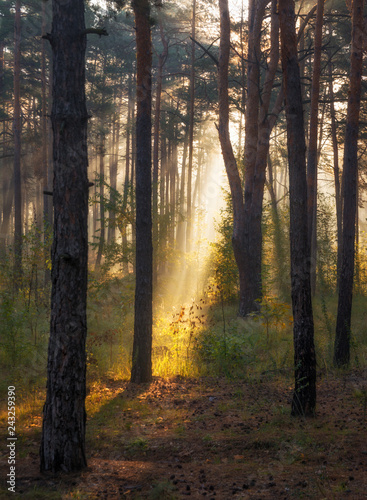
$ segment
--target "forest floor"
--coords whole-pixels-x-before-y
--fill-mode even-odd
[[[312,419],[299,419],[290,417],[291,382],[277,376],[254,380],[231,380],[224,378],[154,380],[149,386],[138,387],[119,381],[108,381],[92,385],[87,400],[88,415],[87,445],[88,468],[78,474],[57,476],[40,474],[38,453],[41,431],[41,406],[23,415],[18,423],[16,475],[16,495],[6,491],[5,480],[9,467],[6,463],[6,452],[1,451],[1,481],[0,498],[55,499],[180,499],[188,497],[195,499],[288,499],[301,498],[324,499],[367,499],[367,371],[354,371],[340,376],[328,375],[318,379],[318,415]],[[6,436],[2,430],[1,442],[6,442]]]

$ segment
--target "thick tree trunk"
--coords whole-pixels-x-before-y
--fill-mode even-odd
[[[311,93],[311,97],[309,137],[307,161],[308,210],[308,232],[309,244],[311,251],[311,277],[312,293],[315,294],[316,276],[317,233],[316,227],[317,205],[317,180],[318,148],[317,144],[318,134],[318,113],[320,89],[321,58],[322,46],[322,35],[324,4],[324,0],[318,0],[316,17],[314,50],[313,71]]]
[[[243,291],[241,291],[240,315],[245,316],[259,309],[259,303],[262,293],[261,265],[262,261],[262,234],[261,227],[262,205],[262,198],[264,186],[267,152],[262,151],[262,156],[260,160],[258,151],[259,131],[260,87],[260,53],[261,26],[268,0],[261,0],[257,3],[253,0],[249,2],[248,64],[247,73],[247,98],[245,118],[245,158],[244,221],[243,262],[245,267],[243,271]]]
[[[21,287],[22,269],[22,191],[21,168],[21,128],[20,89],[20,75],[21,69],[20,64],[21,49],[20,45],[21,41],[21,1],[17,0],[15,7],[14,44],[14,116],[13,121],[14,143],[14,285],[17,290]]]
[[[228,130],[223,126],[219,128],[222,150],[232,194],[235,193],[238,198],[234,206],[234,221],[236,228],[233,237],[233,246],[240,277],[240,295],[239,316],[245,316],[259,309],[262,291],[261,277],[262,255],[262,211],[266,169],[270,138],[270,134],[282,105],[282,90],[270,115],[269,110],[273,84],[279,59],[279,25],[275,0],[272,1],[271,20],[271,47],[268,67],[264,79],[262,94],[260,94],[260,46],[262,22],[268,0],[263,0],[249,3],[249,25],[247,95],[246,113],[245,164],[245,179],[244,206],[240,209],[243,204],[243,194],[237,185],[238,177],[233,175],[233,170],[237,170],[237,165],[231,167],[233,161]],[[221,57],[219,63],[219,74],[220,112],[223,117],[222,124],[228,120],[228,98],[228,82],[228,66],[230,29],[228,11],[228,5],[220,4],[221,14]]]
[[[235,257],[239,272],[240,288],[240,299],[239,314],[244,315],[241,307],[246,301],[246,281],[247,277],[245,273],[246,268],[245,255],[243,250],[244,244],[244,209],[243,194],[241,180],[233,150],[229,133],[229,110],[228,87],[228,73],[230,49],[230,22],[228,4],[228,0],[219,0],[220,24],[220,48],[218,68],[219,113],[219,123],[218,130],[224,162],[231,192],[233,208],[233,228],[232,243]]]
[[[279,0],[279,13],[281,32],[281,49],[286,101],[287,134],[288,150],[290,196],[290,226],[292,301],[293,317],[295,377],[295,387],[292,404],[292,415],[314,415],[316,404],[316,361],[314,343],[314,331],[310,279],[310,253],[307,229],[307,199],[306,166],[305,154],[306,150],[299,65],[297,55],[297,42],[295,26],[294,0]]]
[[[86,467],[85,446],[85,429],[86,363],[85,346],[87,330],[86,313],[88,245],[87,229],[88,201],[87,113],[85,94],[85,58],[86,40],[84,20],[84,0],[69,1],[53,0],[52,32],[49,36],[53,51],[53,104],[51,116],[54,140],[53,146],[54,174],[53,193],[54,215],[54,235],[52,251],[52,287],[50,337],[48,355],[46,403],[44,407],[42,437],[40,453],[42,471],[73,471]]]
[[[152,378],[152,364],[151,360],[152,338],[152,282],[153,260],[152,235],[152,213],[151,200],[152,190],[151,167],[151,136],[152,132],[151,117],[151,78],[152,56],[149,0],[133,0],[133,6],[135,18],[137,53],[137,107],[136,130],[136,235],[136,277],[134,334],[131,382],[138,383],[150,382]]]
[[[340,279],[336,333],[334,351],[334,364],[338,367],[347,366],[350,361],[350,339],[354,269],[355,247],[355,225],[357,204],[358,146],[359,119],[362,76],[363,50],[363,31],[364,25],[363,20],[364,0],[354,0],[352,6],[352,36],[350,82],[344,152],[343,173],[343,225],[342,262]]]

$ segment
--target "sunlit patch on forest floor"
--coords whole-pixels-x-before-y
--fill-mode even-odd
[[[92,387],[87,400],[88,416],[87,445],[88,469],[80,473],[58,477],[40,474],[38,454],[41,420],[34,410],[22,418],[17,449],[16,480],[18,494],[11,498],[48,499],[159,499],[202,498],[285,499],[302,498],[325,499],[347,498],[356,499],[366,498],[367,484],[367,372],[358,371],[339,376],[329,375],[318,380],[318,417],[310,420],[294,419],[289,415],[292,384],[283,378],[230,379],[224,378],[189,379],[177,378],[167,380],[156,378],[150,386],[137,387],[118,381],[109,381]],[[5,489],[6,466],[3,448],[1,469],[2,485],[2,498],[9,498]]]

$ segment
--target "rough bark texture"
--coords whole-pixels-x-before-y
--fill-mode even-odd
[[[286,101],[287,135],[289,171],[290,203],[291,276],[294,342],[295,380],[295,387],[292,404],[292,415],[314,415],[316,403],[316,363],[314,343],[314,331],[310,279],[310,252],[307,231],[307,192],[305,151],[306,153],[300,73],[297,55],[297,41],[295,27],[294,0],[279,0],[279,10],[281,33],[281,49]]]
[[[152,131],[151,118],[151,77],[152,55],[149,0],[134,0],[133,5],[135,18],[137,53],[137,104],[136,127],[136,273],[135,308],[134,335],[131,381],[135,383],[151,382],[152,376],[151,348],[152,344],[152,270],[153,266],[152,233],[152,218],[151,199],[152,191],[151,168],[151,135]]]
[[[259,114],[260,110],[260,50],[261,28],[266,6],[269,0],[261,0],[257,2],[252,0],[249,4],[249,28],[248,51],[247,86],[247,98],[245,118],[245,180],[244,225],[243,260],[245,268],[243,272],[244,280],[242,284],[240,308],[240,315],[245,316],[259,309],[262,291],[261,269],[262,257],[262,233],[261,229],[262,207],[265,177],[266,161],[268,150],[268,139],[266,135],[266,126],[262,123],[261,132],[265,131],[265,135],[260,136]],[[264,97],[267,101],[268,96],[265,91]],[[257,150],[260,144],[261,151]]]
[[[88,199],[87,116],[84,85],[85,81],[85,53],[86,43],[83,0],[53,0],[53,12],[52,33],[49,37],[53,51],[53,105],[52,110],[54,179],[53,186],[54,221],[54,237],[52,251],[52,287],[50,337],[48,355],[46,403],[44,407],[42,437],[40,453],[42,471],[73,471],[86,467],[85,448],[85,427],[86,365],[85,344],[87,331],[86,316],[88,239],[87,232]]]
[[[338,307],[334,353],[334,364],[339,367],[348,365],[350,360],[350,338],[354,269],[355,245],[355,227],[357,200],[358,157],[357,153],[359,124],[360,103],[362,76],[363,50],[363,18],[364,0],[354,0],[352,7],[352,36],[350,82],[344,152],[343,175],[343,227],[342,260],[339,289]]]
[[[222,153],[231,192],[233,208],[233,228],[232,243],[235,257],[239,272],[240,286],[240,306],[239,313],[241,316],[241,306],[246,300],[246,266],[244,248],[244,211],[243,194],[240,177],[229,134],[229,110],[228,87],[228,72],[230,48],[230,22],[228,4],[228,0],[219,0],[220,20],[220,49],[218,67],[219,114],[219,123],[218,130]]]

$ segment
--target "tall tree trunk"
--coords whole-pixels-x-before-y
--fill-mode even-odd
[[[223,118],[220,122],[219,132],[224,160],[231,189],[234,213],[234,223],[236,227],[232,241],[240,279],[240,295],[239,316],[245,316],[259,309],[259,302],[261,298],[262,230],[261,226],[263,198],[267,160],[269,149],[270,134],[282,105],[283,97],[282,89],[279,94],[273,110],[269,113],[272,89],[279,58],[279,25],[275,0],[272,1],[271,20],[271,46],[269,62],[264,81],[262,94],[260,96],[260,46],[262,22],[268,0],[258,2],[251,1],[249,7],[249,25],[247,95],[245,133],[245,180],[244,203],[242,189],[237,185],[239,176],[237,165],[233,164],[228,128],[224,123],[228,121],[228,90],[228,70],[230,27],[229,23],[228,4],[220,3],[221,19],[221,56],[219,62],[219,111]]]
[[[316,276],[317,233],[316,221],[317,211],[317,180],[318,148],[317,144],[318,134],[318,113],[320,89],[321,58],[322,46],[322,35],[324,4],[324,0],[318,0],[317,6],[315,32],[313,71],[311,92],[310,129],[308,148],[307,163],[308,208],[308,232],[309,244],[311,251],[311,279],[312,293],[315,294]]]
[[[120,130],[120,108],[115,95],[115,111],[113,115],[112,128],[112,140],[109,167],[109,181],[111,189],[110,194],[110,199],[109,201],[110,205],[108,219],[109,219],[108,226],[108,232],[107,239],[108,243],[112,243],[116,237],[116,212],[112,205],[114,204],[115,194],[117,187],[118,152],[119,148]]]
[[[152,378],[152,364],[151,360],[152,338],[152,282],[153,260],[152,235],[152,213],[151,200],[152,190],[151,167],[151,135],[152,131],[151,118],[151,78],[152,54],[150,21],[150,7],[149,0],[133,0],[133,6],[135,17],[137,53],[137,106],[136,129],[136,267],[135,310],[133,352],[131,378],[131,382],[138,383],[150,382]]]
[[[2,220],[0,228],[0,255],[5,255],[6,251],[7,244],[7,238],[9,234],[12,211],[14,196],[14,174],[9,178],[8,172],[3,167],[2,192],[3,190],[2,211]],[[8,166],[10,171],[11,172],[9,163],[4,161],[4,167]]]
[[[125,174],[123,194],[122,212],[126,214],[128,213],[128,205],[129,201],[132,202],[129,198],[129,192],[132,192],[132,187],[133,181],[132,176],[130,179],[131,155],[131,127],[132,121],[131,119],[133,103],[132,90],[132,79],[129,75],[128,88],[128,111],[126,129],[126,138],[125,161]],[[125,225],[122,230],[122,236],[123,254],[124,258],[123,267],[124,274],[127,274],[129,270],[127,255],[128,251],[127,230],[128,221],[125,218]]]
[[[106,140],[104,126],[105,117],[104,112],[102,112],[100,125],[101,131],[99,150],[99,193],[100,203],[99,201],[100,209],[100,231],[98,249],[95,266],[96,268],[100,267],[105,244],[105,202],[104,198],[105,176],[105,167],[104,162],[106,146],[105,147]],[[104,106],[104,102],[102,102],[102,106]]]
[[[159,147],[160,129],[161,109],[163,74],[164,66],[168,56],[168,44],[164,34],[162,18],[159,11],[159,24],[161,40],[163,46],[163,50],[161,54],[159,54],[158,65],[157,83],[155,109],[153,140],[153,195],[152,199],[153,205],[153,239],[154,245],[153,256],[154,260],[153,265],[153,274],[154,284],[156,287],[158,275],[157,253],[159,246],[159,233],[158,210],[158,196],[159,174]]]
[[[352,4],[352,30],[351,63],[347,118],[345,137],[343,172],[343,230],[342,253],[342,262],[340,278],[336,332],[334,351],[334,364],[338,367],[348,366],[350,360],[350,342],[354,269],[355,247],[355,227],[357,200],[358,154],[357,155],[362,74],[363,54],[363,31],[364,25],[363,20],[364,0],[354,0]]]
[[[175,129],[172,144],[172,151],[170,165],[170,220],[171,218],[169,237],[169,244],[172,248],[175,244],[175,236],[176,218],[176,189],[177,167],[177,162],[178,158],[177,149],[177,144],[176,131]]]
[[[53,104],[51,116],[54,140],[53,154],[54,168],[53,198],[54,210],[54,234],[52,250],[52,283],[50,337],[48,352],[47,381],[47,393],[43,413],[42,441],[40,451],[41,471],[76,471],[86,466],[85,447],[85,433],[86,359],[85,346],[87,330],[86,313],[88,246],[87,224],[88,212],[88,199],[87,114],[85,94],[85,60],[86,40],[84,18],[84,0],[69,2],[53,0],[52,34],[48,35],[53,51]]]
[[[49,240],[49,231],[52,225],[52,201],[49,194],[45,193],[45,191],[51,191],[50,186],[49,171],[48,144],[49,140],[48,127],[47,106],[48,102],[47,97],[46,59],[46,41],[44,37],[46,34],[46,1],[43,0],[42,5],[42,30],[41,53],[41,87],[42,109],[41,123],[42,137],[42,159],[43,181],[43,217],[44,239],[44,259],[46,263],[49,258],[49,250],[48,246]],[[48,266],[45,266],[44,282],[48,284],[51,278],[51,274]]]
[[[229,134],[229,109],[228,86],[228,75],[230,48],[230,22],[228,4],[228,0],[219,0],[220,24],[220,49],[218,67],[219,114],[219,123],[218,130],[222,153],[230,188],[233,207],[233,226],[232,243],[234,254],[239,271],[240,289],[240,309],[239,313],[241,314],[241,305],[247,298],[243,295],[247,292],[245,286],[246,281],[245,270],[246,269],[245,256],[243,251],[244,239],[244,211],[243,194],[241,181]]]
[[[329,54],[329,61],[328,65],[329,75],[329,93],[330,107],[331,129],[331,134],[333,150],[333,167],[335,190],[335,195],[337,226],[337,291],[339,288],[340,272],[341,268],[342,246],[342,201],[340,181],[339,161],[339,157],[336,122],[336,116],[334,102],[333,77],[332,72],[331,54]]]
[[[191,39],[192,37],[191,56],[190,83],[190,93],[189,116],[189,152],[188,167],[187,190],[187,214],[186,237],[186,251],[191,252],[192,224],[192,173],[193,165],[194,137],[194,124],[195,102],[195,52],[196,44],[195,46],[196,28],[196,0],[193,0],[192,20]]]
[[[17,0],[15,6],[14,44],[14,117],[13,121],[14,141],[14,284],[16,289],[19,289],[21,285],[22,269],[22,191],[21,168],[21,128],[20,89],[20,77],[21,69],[20,65],[21,49],[21,1]]]
[[[187,153],[189,136],[188,132],[188,128],[186,126],[183,148],[181,170],[179,197],[178,208],[179,206],[179,217],[177,231],[177,242],[179,250],[185,251],[185,222],[184,218],[185,208],[185,201],[186,171]]]
[[[294,347],[295,377],[295,387],[292,403],[292,415],[314,415],[316,404],[316,360],[314,344],[314,330],[310,278],[310,253],[307,226],[307,199],[306,166],[305,152],[306,152],[300,73],[297,55],[297,41],[295,25],[294,0],[279,0],[279,13],[281,32],[281,49],[286,101],[287,136],[288,150],[290,196],[290,223],[292,296]]]

